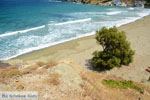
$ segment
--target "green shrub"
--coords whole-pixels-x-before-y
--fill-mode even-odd
[[[150,3],[150,0],[144,0],[148,3]]]
[[[144,90],[134,83],[135,82],[123,80],[122,81],[116,80],[103,80],[102,82],[103,84],[112,88],[126,89],[129,89],[127,88],[133,89],[141,93],[144,93]]]
[[[116,27],[110,28],[109,29],[104,27],[102,29],[96,32],[96,39],[98,43],[102,46],[103,50],[104,51],[96,51],[92,54],[95,56],[91,59],[91,63],[93,67],[98,69],[100,70],[104,70],[111,69],[115,67],[120,67],[122,65],[127,65],[132,62],[133,58],[134,52],[130,47],[130,44],[126,39],[125,33],[123,31],[119,31]]]

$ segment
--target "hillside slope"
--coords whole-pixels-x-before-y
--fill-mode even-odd
[[[65,59],[67,60],[60,61],[56,63],[51,61],[47,63],[41,62],[26,64],[19,65],[19,67],[13,67],[13,66],[2,69],[0,69],[0,90],[3,91],[37,91],[39,96],[39,100],[140,100],[149,100],[150,94],[150,87],[147,86],[143,84],[135,83],[134,83],[137,89],[132,88],[128,87],[122,88],[118,87],[118,86],[113,88],[108,86],[104,84],[104,80],[110,80],[119,81],[124,80],[113,76],[109,76],[104,73],[99,73],[90,71],[75,63],[74,62],[74,61],[70,59]]]

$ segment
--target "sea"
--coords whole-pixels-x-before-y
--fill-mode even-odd
[[[37,50],[44,48],[64,42],[68,41],[82,37],[91,35],[95,34],[95,31],[100,29],[105,26],[106,27],[120,26],[134,21],[150,14],[150,9],[129,7],[120,7],[104,6],[85,4],[58,1],[54,0],[0,0],[0,60],[7,60],[18,56],[32,51]]]

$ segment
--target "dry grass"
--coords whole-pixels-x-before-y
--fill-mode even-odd
[[[44,79],[44,83],[47,83],[49,85],[59,85],[60,83],[60,79],[59,81],[60,75],[61,74],[55,73],[51,74],[50,74],[48,78],[45,80]]]
[[[87,72],[85,73],[81,73],[81,76],[84,81],[84,83],[82,87],[84,90],[83,96],[88,96],[93,100],[97,100],[98,97],[100,100],[102,94],[103,95],[105,94],[102,92],[102,88],[103,88],[101,84],[101,78],[100,77],[102,76],[92,72]]]
[[[39,61],[35,63],[39,66],[42,66],[46,64],[47,63],[41,62],[43,61]]]
[[[43,67],[47,69],[57,65],[58,63],[55,61],[52,60],[46,63],[41,61],[36,62],[36,63],[39,67]]]
[[[81,87],[84,91],[82,94],[83,97],[89,97],[90,99],[91,100],[122,100],[127,100],[126,97],[130,99],[128,100],[134,100],[138,97],[144,98],[141,100],[150,100],[146,98],[150,97],[149,96],[149,91],[148,87],[142,87],[142,86],[137,84],[133,82],[122,80],[119,78],[112,76],[107,76],[103,74],[99,74],[92,72],[84,72],[86,73],[81,73],[81,76],[84,81],[84,85],[83,83]],[[113,81],[109,81],[109,80],[113,79],[115,80]],[[110,87],[105,86],[105,84],[107,85],[111,86]],[[105,79],[107,79],[108,81],[105,81],[105,83],[104,82]],[[115,87],[114,89],[110,88],[111,87]],[[144,93],[143,91],[144,88]]]
[[[0,69],[0,83],[4,83],[7,84],[8,80],[14,77],[18,77],[23,75],[22,74],[16,67],[8,67],[10,68]]]
[[[22,70],[23,72],[21,73],[25,74],[34,73],[38,68],[42,68],[47,69],[57,65],[58,64],[54,61],[50,61],[46,63],[41,61],[39,61],[35,63],[31,65],[30,65],[26,68]],[[42,69],[41,71],[43,71]]]
[[[11,78],[17,76],[21,76],[23,74],[17,69],[19,68],[13,67],[9,68],[3,69],[0,70],[0,78],[3,78],[1,79],[6,78]]]
[[[23,90],[25,87],[23,85],[19,84],[16,88],[18,90]]]
[[[90,99],[91,100],[97,100],[98,97],[100,100],[102,99],[100,99],[102,94],[99,90],[98,90],[92,85],[90,83],[86,82],[82,87],[82,88],[84,91],[82,94],[83,97],[89,97]]]
[[[43,67],[47,69],[57,65],[58,63],[54,61],[50,61],[47,63],[45,63],[47,64]]]
[[[147,96],[147,98],[148,98],[149,94],[147,95],[144,94],[148,93],[150,93],[146,90],[143,95],[133,90],[123,89],[118,89],[114,88],[114,89],[108,87],[102,84],[103,80],[106,79],[108,80],[113,79],[119,79],[113,76],[109,76],[102,74],[94,72],[84,70],[83,68],[77,68],[79,67],[75,64],[71,63],[70,66],[71,68],[73,65],[73,71],[69,68],[61,73],[57,73],[57,71],[58,70],[61,71],[63,70],[58,68],[57,69],[57,63],[53,61],[50,61],[50,62],[42,64],[43,63],[38,64],[34,63],[34,64],[28,66],[28,65],[23,69],[21,70],[25,70],[30,73],[30,75],[20,74],[20,71],[16,68],[12,68],[0,70],[0,79],[4,77],[5,79],[6,77],[9,81],[6,81],[8,86],[10,86],[9,89],[12,90],[22,91],[30,89],[40,91],[40,96],[41,100],[47,100],[43,98],[46,90],[50,97],[51,96],[55,96],[59,98],[58,100],[62,99],[64,100],[68,100],[62,98],[63,96],[61,97],[59,97],[62,93],[63,92],[58,90],[61,89],[65,90],[64,96],[66,96],[67,98],[71,97],[71,96],[77,100],[126,100],[126,96],[127,98],[128,96],[129,100],[136,100],[136,97],[141,97],[145,98],[141,100],[148,100],[150,99],[145,99],[146,97],[143,96]],[[81,78],[82,82],[83,83],[79,84],[78,83],[79,87],[77,91],[76,88],[73,84],[75,83],[73,82],[69,88],[68,84],[62,82],[67,79],[70,81],[73,78],[68,76],[71,74],[75,74],[73,73],[78,73]],[[55,66],[56,69],[49,73],[47,69],[52,67]],[[8,78],[20,75],[22,75],[22,77],[17,77],[10,79],[10,80]],[[65,72],[67,71],[72,73],[68,73],[64,79],[64,76],[63,75],[67,73]],[[74,79],[78,79],[77,77],[76,75]],[[132,84],[130,86],[134,87]],[[46,99],[49,100],[50,100],[50,98]],[[129,84],[124,84],[127,85],[128,87],[128,85]],[[61,65],[60,68],[62,68]],[[2,71],[2,76],[1,74]],[[48,91],[47,89],[48,87]],[[72,89],[73,87],[73,91]]]
[[[33,64],[31,65],[26,68],[22,70],[22,74],[29,74],[34,72],[39,66],[37,64]]]

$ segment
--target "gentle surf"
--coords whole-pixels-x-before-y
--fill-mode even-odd
[[[134,21],[150,14],[150,9],[138,8],[113,7],[108,7],[92,5],[85,5],[72,3],[60,2],[56,2],[47,0],[41,1],[37,1],[37,2],[30,0],[30,2],[23,0],[19,2],[15,2],[15,0],[12,2],[8,0],[10,2],[4,1],[0,1],[0,60],[5,60],[13,58],[22,54],[54,45],[64,42],[82,37],[91,35],[95,34],[94,31],[103,27],[104,26],[110,27],[115,26],[120,26]]]

